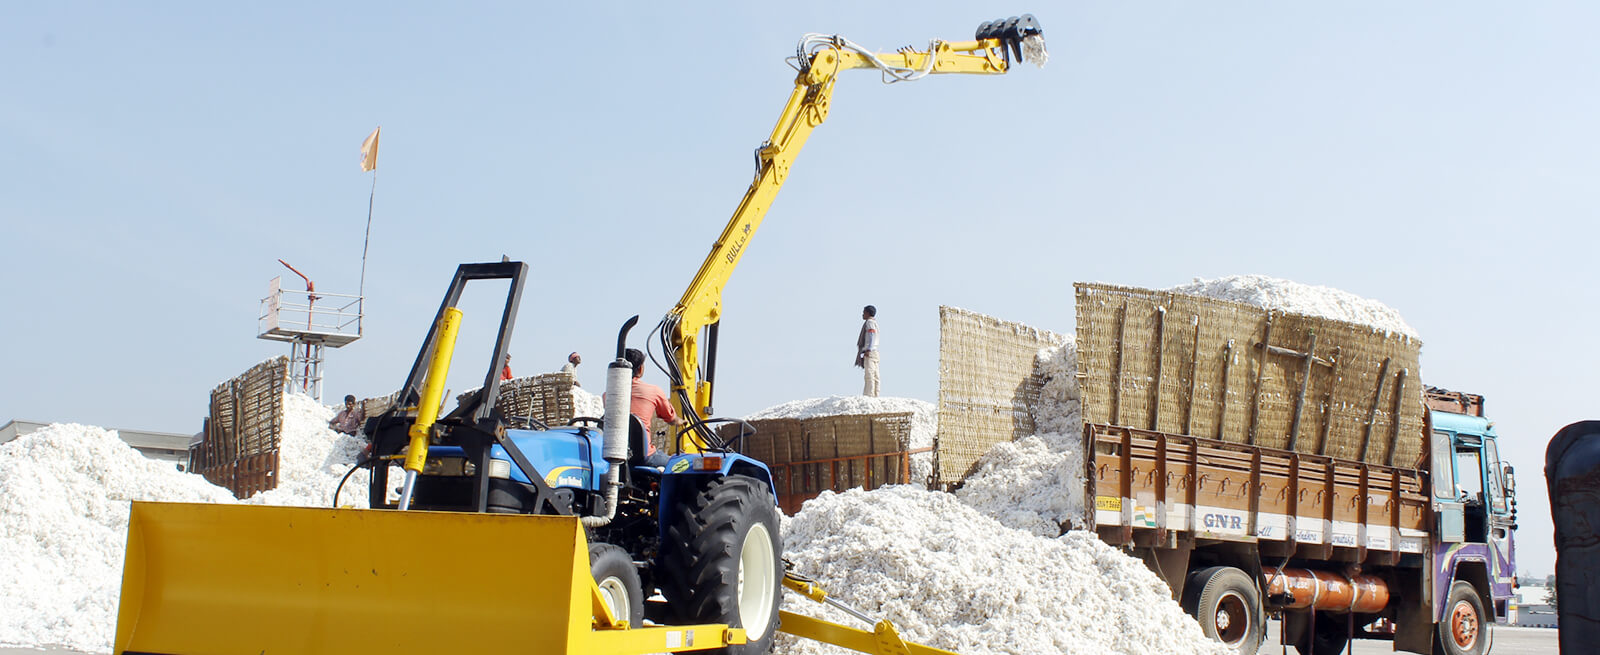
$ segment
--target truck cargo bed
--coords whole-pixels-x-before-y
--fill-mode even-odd
[[[1086,443],[1092,444],[1093,456],[1086,459],[1088,492],[1095,500],[1089,519],[1107,543],[1161,546],[1192,539],[1243,541],[1277,545],[1287,554],[1361,562],[1371,555],[1392,562],[1400,553],[1423,553],[1427,544],[1428,510],[1420,471],[1325,456],[1232,443],[1214,439],[1091,423],[1085,427]],[[1335,549],[1347,550],[1334,558]]]

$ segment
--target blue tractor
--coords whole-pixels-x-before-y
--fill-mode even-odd
[[[638,317],[629,320],[618,333],[616,359],[608,367],[604,417],[574,417],[570,425],[550,426],[529,417],[503,416],[496,408],[507,351],[528,270],[523,262],[461,264],[392,410],[368,420],[365,431],[372,437],[370,500],[372,508],[579,516],[589,543],[591,572],[616,617],[638,627],[644,619],[659,623],[722,623],[745,630],[746,643],[726,646],[726,653],[768,653],[777,630],[783,576],[781,536],[771,474],[766,464],[735,452],[730,444],[718,443],[703,452],[674,455],[659,467],[646,462],[647,429],[629,410],[633,368],[623,357],[627,335]],[[453,335],[440,335],[447,313],[454,312],[466,283],[477,280],[510,280],[494,352],[481,388],[464,395],[457,406],[426,428],[425,463],[407,477],[396,502],[389,465],[411,454],[426,376],[436,375],[428,361],[442,349],[453,349]],[[659,593],[665,602],[645,602]]]

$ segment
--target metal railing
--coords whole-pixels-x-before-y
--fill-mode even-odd
[[[335,347],[344,345],[359,338],[361,333],[363,297],[358,296],[320,292],[273,289],[261,302],[258,320],[258,336],[264,339],[288,341],[316,339]]]

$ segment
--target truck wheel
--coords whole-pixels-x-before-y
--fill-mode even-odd
[[[1436,652],[1448,655],[1481,655],[1489,650],[1490,622],[1485,619],[1484,608],[1481,600],[1474,588],[1468,582],[1456,581],[1451,585],[1443,620],[1436,625]]]
[[[782,579],[781,544],[777,513],[770,490],[765,484],[749,476],[731,475],[711,481],[676,507],[664,508],[667,523],[657,575],[662,593],[678,618],[684,622],[721,623],[745,629],[748,643],[708,652],[743,655],[763,655],[770,652],[778,621]]]
[[[627,621],[630,628],[642,626],[644,596],[639,574],[626,550],[612,544],[596,543],[589,547],[591,573],[608,605],[617,619]]]
[[[1256,585],[1243,571],[1233,567],[1211,567],[1193,573],[1185,585],[1183,608],[1197,619],[1205,635],[1223,644],[1239,655],[1255,655],[1265,635],[1265,617]]]

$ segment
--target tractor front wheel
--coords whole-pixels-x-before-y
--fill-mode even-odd
[[[723,623],[746,630],[747,643],[712,652],[734,655],[763,655],[770,652],[777,627],[781,595],[782,551],[777,511],[768,485],[748,476],[732,475],[709,481],[677,506],[665,509],[667,524],[657,576],[664,597],[680,621],[699,623]]]
[[[636,628],[642,626],[644,597],[640,577],[627,551],[615,545],[595,542],[589,549],[591,573],[615,619],[628,622],[629,626]]]

